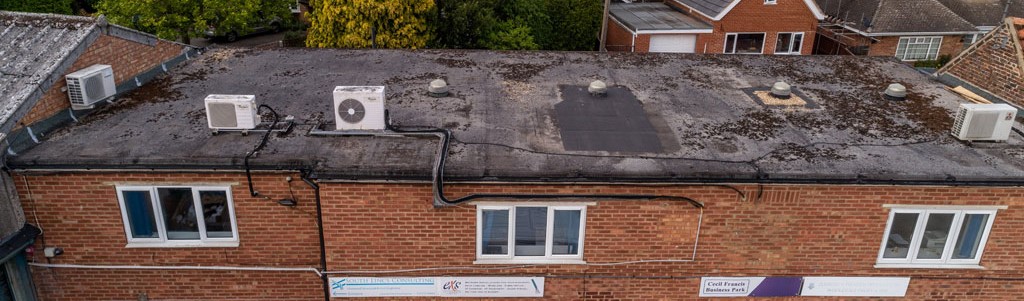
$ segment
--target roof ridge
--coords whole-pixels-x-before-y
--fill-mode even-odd
[[[955,16],[961,21],[964,23],[968,24],[971,26],[976,27],[976,26],[973,22],[968,21],[962,16],[958,13],[940,1],[936,0],[927,0],[925,1],[930,1],[935,3],[946,10],[948,12]]]
[[[34,21],[50,21],[71,22],[83,24],[86,23],[95,23],[96,21],[93,17],[73,15],[67,15],[47,13],[38,13],[24,12],[6,11],[0,10],[0,21],[8,21],[14,23],[22,23]]]

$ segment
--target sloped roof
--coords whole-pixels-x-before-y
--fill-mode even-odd
[[[719,20],[741,1],[742,0],[668,0],[670,1],[674,1],[683,5],[689,7],[706,16],[714,20]],[[824,15],[816,3],[812,0],[802,0],[816,17],[820,20],[824,18]]]
[[[955,110],[964,100],[895,58],[840,56],[755,56],[516,51],[285,49],[260,51],[219,49],[195,59],[62,130],[48,134],[39,146],[8,158],[14,169],[241,169],[243,156],[259,141],[259,135],[232,133],[211,134],[205,117],[204,98],[209,94],[251,94],[280,114],[293,116],[296,124],[290,132],[271,136],[267,146],[250,162],[256,170],[310,168],[320,178],[349,179],[430,179],[438,141],[433,137],[371,137],[315,135],[311,130],[334,130],[331,90],[337,85],[386,85],[386,105],[393,123],[401,127],[427,126],[451,129],[453,137],[445,177],[455,180],[492,181],[719,181],[742,182],[827,181],[867,183],[874,181],[1021,181],[1024,177],[1024,140],[1014,135],[1008,142],[975,147],[958,142],[949,135]],[[756,101],[750,89],[765,90],[780,79],[791,84],[815,106],[770,107]],[[630,151],[574,145],[568,132],[582,132],[626,144],[637,140],[630,134],[641,128],[656,137],[653,147]],[[906,101],[886,101],[879,93],[892,81],[912,87]],[[605,80],[615,93],[632,96],[622,99],[611,91],[608,97],[592,97],[584,91],[594,79]],[[445,77],[451,91],[450,97],[434,98],[426,94],[429,81]]]
[[[617,20],[634,32],[639,31],[701,30],[709,30],[706,32],[711,32],[712,26],[702,21],[688,15],[682,13],[663,3],[612,3],[610,10],[610,14]]]
[[[976,32],[979,26],[996,26],[1001,23],[1004,11],[1011,16],[1024,14],[1024,0],[816,0],[824,13],[851,27],[870,33],[939,32]]]
[[[0,11],[0,125],[0,134],[4,134],[13,127],[14,123],[33,106],[35,102],[70,66],[87,44],[99,34],[95,20],[91,18],[85,17],[45,14],[23,13]]]

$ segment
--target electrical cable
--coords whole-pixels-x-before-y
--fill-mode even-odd
[[[244,166],[250,193],[252,197],[258,196],[259,192],[255,190],[252,179],[251,170],[249,163],[250,158],[263,148],[267,143],[269,136],[280,120],[279,115],[270,107],[264,104],[260,104],[257,109],[257,114],[259,114],[260,109],[267,109],[273,114],[274,120],[273,122],[264,134],[260,142],[252,151],[248,152],[244,158]]]

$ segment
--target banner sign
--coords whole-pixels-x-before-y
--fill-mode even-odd
[[[910,277],[804,277],[801,296],[839,296],[862,297],[904,297],[910,282]]]
[[[329,278],[331,297],[394,297],[417,296],[440,297],[544,297],[544,277],[348,277],[346,278]]]
[[[801,277],[702,277],[699,297],[767,297],[790,296],[798,296],[801,288]]]

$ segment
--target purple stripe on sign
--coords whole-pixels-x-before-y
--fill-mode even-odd
[[[766,277],[748,296],[759,297],[770,297],[793,296],[798,296],[800,292],[802,281],[802,277]]]

